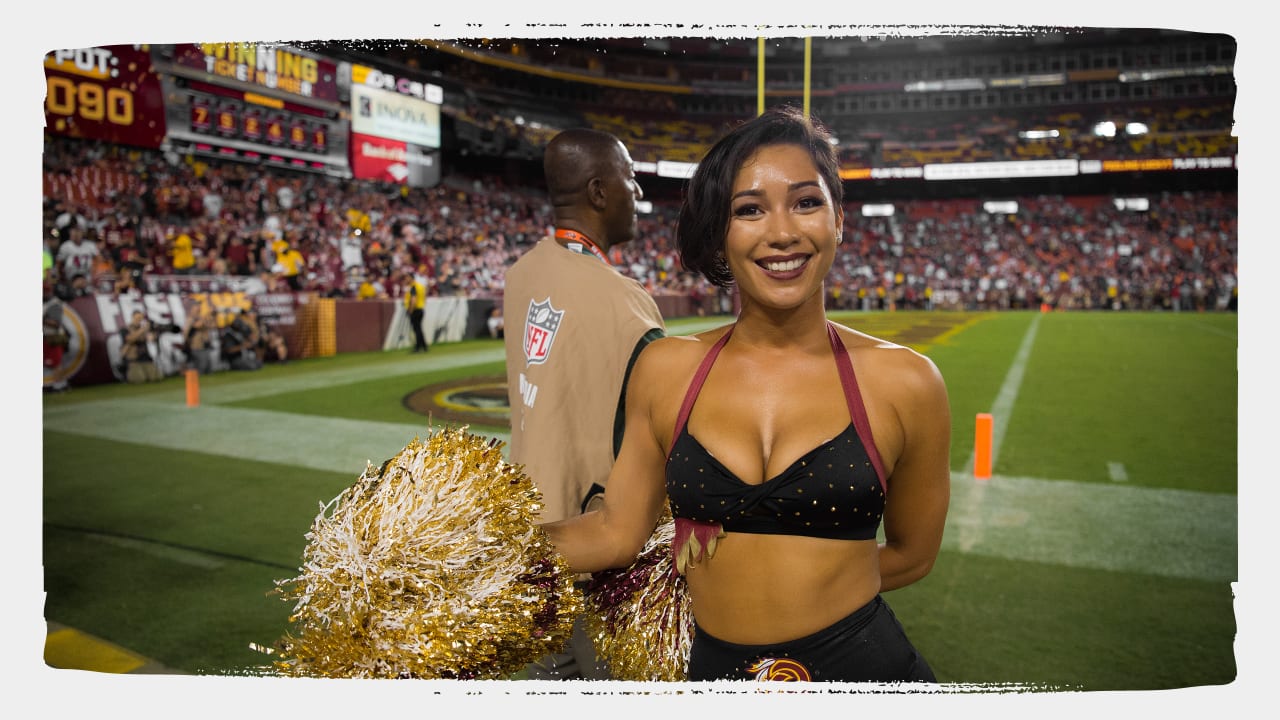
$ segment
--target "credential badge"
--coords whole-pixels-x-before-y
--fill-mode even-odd
[[[526,321],[524,335],[524,347],[527,364],[539,364],[545,362],[548,356],[557,331],[565,311],[553,309],[549,297],[540,303],[531,300]]]

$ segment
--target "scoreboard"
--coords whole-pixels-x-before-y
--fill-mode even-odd
[[[328,156],[330,147],[331,121],[308,108],[226,96],[225,91],[218,87],[190,81],[181,95],[185,101],[185,121],[177,128],[189,130],[187,139],[199,142],[241,141],[258,149],[287,150],[303,155]]]
[[[441,181],[441,164],[443,88],[433,83],[349,61],[336,61],[286,44],[240,43],[124,45],[53,51],[45,56],[47,132],[194,155],[264,164],[348,178],[375,180],[414,187],[433,187]]]
[[[332,61],[286,46],[250,43],[216,43],[154,46],[153,61],[160,72],[164,92],[169,145],[180,152],[250,161],[344,177],[351,177],[347,149],[350,126],[345,109],[338,101],[337,67]]]
[[[150,148],[159,148],[166,135],[166,120],[160,80],[153,71],[147,45],[118,45],[99,47],[55,50],[46,54],[44,64],[46,85],[45,108],[45,126],[48,132],[73,137]]]

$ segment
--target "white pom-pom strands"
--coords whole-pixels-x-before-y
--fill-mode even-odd
[[[584,597],[573,585],[573,576],[536,523],[541,496],[520,468],[504,462],[500,442],[471,434],[465,428],[439,430],[423,441],[416,439],[380,467],[369,465],[357,481],[322,508],[307,535],[300,576],[276,582],[276,591],[294,604],[290,631],[274,645],[272,666],[281,675],[314,677],[505,679],[542,655],[559,650],[570,635],[574,618],[584,610]]]

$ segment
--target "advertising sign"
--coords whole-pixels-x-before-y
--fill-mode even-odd
[[[353,85],[351,89],[352,115],[352,132],[406,142],[432,148],[440,148],[440,106],[405,95],[360,85]]]
[[[440,166],[438,152],[429,150],[401,141],[353,133],[351,139],[351,169],[354,177],[407,185],[414,187],[432,187],[440,182]]]

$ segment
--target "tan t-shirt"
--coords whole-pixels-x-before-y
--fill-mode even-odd
[[[604,487],[614,459],[613,435],[624,375],[639,340],[652,329],[666,327],[655,302],[638,282],[622,275],[597,257],[572,251],[547,238],[523,255],[506,273],[504,299],[506,365],[512,430],[510,449],[511,463],[520,465],[542,493],[544,505],[539,521],[550,522],[577,515],[593,483]]]

